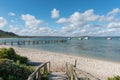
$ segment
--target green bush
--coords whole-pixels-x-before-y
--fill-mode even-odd
[[[32,68],[29,66],[24,65],[20,65],[16,63],[15,62],[8,59],[0,59],[0,77],[3,77],[0,79],[7,80],[26,80],[30,74],[34,71],[33,68]]]
[[[16,54],[16,53],[13,48],[5,49],[7,48],[1,48],[0,51],[0,58],[5,58],[10,59],[16,62],[18,61],[23,64],[27,64],[28,63],[28,59],[25,57],[21,57],[20,55]]]
[[[120,76],[113,76],[115,77],[108,78],[108,80],[120,80]]]

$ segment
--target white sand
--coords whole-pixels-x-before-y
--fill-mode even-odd
[[[30,60],[34,62],[45,62],[50,61],[51,63],[51,70],[54,71],[63,71],[65,70],[65,66],[66,62],[68,62],[74,64],[76,58],[77,60],[77,66],[78,68],[83,70],[84,71],[88,72],[97,77],[101,79],[101,80],[105,80],[108,77],[110,77],[114,75],[120,75],[120,63],[111,62],[98,60],[89,58],[73,56],[61,54],[57,53],[51,52],[40,50],[31,49],[25,48],[21,48],[13,47],[17,53],[17,54],[21,54],[20,55],[28,57],[29,59]],[[5,46],[0,46],[3,47],[7,47]]]

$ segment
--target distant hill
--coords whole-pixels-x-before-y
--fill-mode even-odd
[[[0,38],[10,38],[15,37],[13,38],[18,37],[19,37],[19,36],[11,32],[6,32],[2,30],[0,30]]]

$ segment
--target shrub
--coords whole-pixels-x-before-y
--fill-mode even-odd
[[[19,65],[12,61],[8,59],[0,59],[0,77],[4,78],[2,79],[5,80],[26,80],[30,74],[34,71],[32,67],[31,69],[30,65],[29,67],[24,65],[23,67],[23,65]]]
[[[120,76],[113,76],[115,77],[108,78],[108,80],[120,80]]]
[[[1,48],[0,51],[0,58],[8,58],[8,56],[9,58],[8,53],[6,48]]]
[[[5,58],[10,59],[16,62],[19,60],[19,62],[23,64],[27,64],[28,63],[28,59],[25,57],[21,57],[20,55],[16,54],[16,53],[13,48],[5,49],[7,48],[1,48],[0,51],[0,58]]]

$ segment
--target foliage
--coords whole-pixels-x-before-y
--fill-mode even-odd
[[[16,54],[13,48],[5,49],[7,48],[1,48],[0,51],[0,58],[5,58],[10,59],[16,62],[19,60],[19,62],[23,64],[27,64],[28,63],[28,59],[25,57],[21,57],[20,55]]]
[[[0,30],[0,37],[4,38],[3,37],[5,38],[8,37],[10,38],[13,37],[19,37],[19,36],[11,32],[7,32]]]
[[[108,80],[120,80],[120,76],[115,76],[111,78],[108,78]]]
[[[46,69],[45,72],[43,75],[41,80],[48,80],[48,78],[50,74],[50,71],[49,73]],[[40,70],[41,75],[44,71],[44,69],[40,69]]]
[[[29,67],[25,65],[21,65],[14,62],[8,59],[0,59],[0,77],[4,78],[2,79],[5,80],[26,80],[28,77],[33,71],[33,70],[29,65]]]
[[[15,50],[12,48],[7,48],[9,49],[5,48],[1,48],[0,51],[0,80],[26,80],[30,74],[34,71],[33,67],[29,66],[27,66],[28,62],[28,59],[25,57],[19,56],[21,55],[16,54]]]

